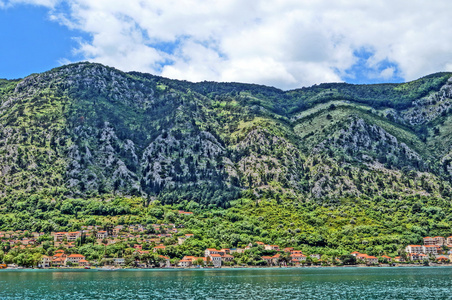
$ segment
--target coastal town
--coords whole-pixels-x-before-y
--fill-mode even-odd
[[[423,238],[423,245],[407,245],[399,256],[391,256],[384,254],[377,256],[370,255],[356,251],[330,259],[318,253],[306,253],[293,247],[284,247],[259,241],[251,242],[243,247],[229,248],[205,248],[203,252],[196,255],[190,255],[187,250],[181,255],[173,250],[196,238],[193,233],[186,233],[184,225],[171,223],[145,225],[139,224],[120,225],[104,227],[98,225],[82,226],[78,231],[58,232],[0,231],[0,243],[3,255],[0,256],[0,268],[36,267],[41,268],[67,268],[71,267],[82,268],[104,267],[117,268],[190,268],[209,267],[218,268],[222,267],[247,266],[241,259],[244,255],[255,255],[255,266],[294,266],[368,265],[367,266],[404,264],[412,263],[423,264],[431,263],[444,264],[452,262],[452,236],[445,238],[440,236]],[[86,243],[105,250],[93,260],[93,254],[89,259],[83,247]],[[32,250],[34,254],[31,259],[20,261],[11,254],[14,250],[18,253],[23,250]],[[106,248],[113,245],[122,245],[123,249],[122,253],[109,253]],[[178,215],[189,215],[193,213],[179,210]]]

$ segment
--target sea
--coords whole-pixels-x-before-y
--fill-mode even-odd
[[[0,299],[170,299],[375,299],[452,299],[452,267],[341,267],[295,268],[203,269],[177,269],[125,270],[103,271],[93,269],[89,270],[0,270]]]

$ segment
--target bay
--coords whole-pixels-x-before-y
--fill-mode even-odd
[[[84,270],[0,270],[0,299],[448,299],[452,298],[452,267],[414,267],[368,268],[349,267],[333,268],[280,268],[234,269],[168,270],[130,270],[108,271]]]

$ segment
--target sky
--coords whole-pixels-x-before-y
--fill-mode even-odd
[[[410,81],[435,72],[452,71],[452,0],[371,0],[121,0],[0,0],[0,78],[20,78],[66,64],[81,61],[97,62],[125,71],[140,71],[175,79],[194,81],[244,82],[268,85],[286,90],[328,82],[344,82],[361,84]]]

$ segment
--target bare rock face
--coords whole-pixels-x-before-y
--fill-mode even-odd
[[[354,160],[362,162],[377,161],[380,163],[389,165],[387,167],[396,166],[404,166],[421,167],[424,163],[420,155],[410,148],[404,143],[397,140],[397,138],[378,126],[366,123],[363,119],[356,118],[352,118],[347,129],[340,129],[340,134],[336,137],[331,138],[324,141],[314,148],[313,153],[320,153],[328,149],[340,149]]]
[[[429,122],[433,120],[442,114],[450,109],[452,105],[452,78],[450,78],[445,85],[441,87],[439,91],[428,96],[422,98],[413,102],[413,106],[410,108],[402,112],[402,117],[408,124],[415,125],[424,124]]]

